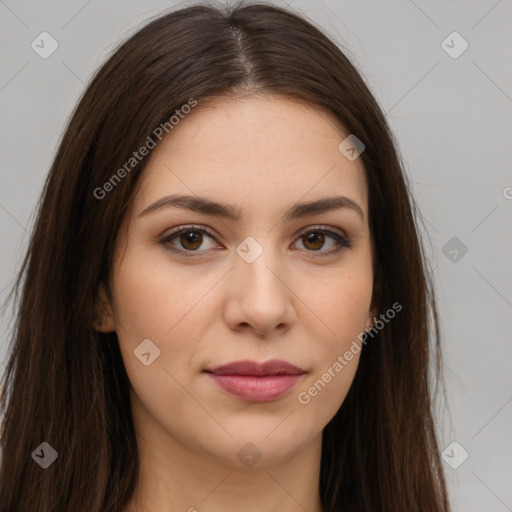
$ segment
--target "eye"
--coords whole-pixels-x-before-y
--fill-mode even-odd
[[[314,252],[319,253],[312,256],[316,257],[329,256],[337,253],[344,249],[348,249],[352,247],[352,241],[344,235],[335,231],[317,226],[312,226],[298,238],[309,252]],[[331,239],[331,244],[334,248],[330,250],[321,250],[329,239]]]
[[[185,256],[197,256],[193,253],[203,253],[205,250],[214,248],[211,244],[202,250],[198,250],[207,239],[215,240],[215,234],[208,228],[191,225],[176,228],[172,230],[157,241],[167,249],[165,250]],[[352,247],[352,243],[350,239],[338,232],[317,226],[312,226],[305,232],[299,238],[307,252],[314,253],[313,257],[331,255]],[[326,251],[322,249],[330,238],[331,244],[334,248]]]
[[[205,252],[196,250],[204,243],[204,234],[209,238],[214,239],[215,236],[213,232],[206,228],[193,226],[185,226],[173,229],[165,235],[159,241],[160,244],[164,245],[166,249],[172,252],[181,254],[185,256],[194,256],[193,252]],[[176,241],[181,247],[176,248],[176,247],[172,242]]]

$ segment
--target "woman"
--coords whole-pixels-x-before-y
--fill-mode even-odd
[[[415,223],[414,206],[391,134],[383,114],[358,72],[336,45],[305,19],[284,9],[258,4],[225,10],[198,5],[158,17],[121,45],[98,71],[72,114],[45,185],[31,242],[18,281],[19,311],[4,383],[0,512],[18,510],[120,512],[187,510],[444,512],[449,510],[432,415],[428,375],[431,355],[439,368],[439,339],[435,301]]]

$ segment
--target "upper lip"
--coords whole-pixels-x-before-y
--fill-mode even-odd
[[[213,373],[217,375],[237,375],[256,376],[279,375],[299,375],[305,373],[302,369],[294,365],[283,360],[274,359],[263,363],[259,363],[256,361],[246,360],[236,361],[210,369],[205,370],[206,372]]]

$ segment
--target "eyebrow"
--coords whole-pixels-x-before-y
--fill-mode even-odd
[[[239,220],[241,217],[241,210],[229,205],[219,203],[209,199],[197,196],[185,195],[169,195],[159,199],[144,209],[138,216],[138,218],[165,207],[175,207],[211,216],[220,217],[231,220]],[[287,210],[284,216],[284,220],[293,220],[312,215],[316,215],[343,208],[351,209],[357,213],[364,222],[364,214],[362,209],[356,201],[344,196],[325,197],[324,198],[309,202],[295,203]]]

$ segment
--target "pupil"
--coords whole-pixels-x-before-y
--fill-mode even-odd
[[[311,243],[316,246],[312,248],[314,249],[320,249],[323,245],[323,241],[324,237],[323,234],[311,233],[307,236],[307,244]]]
[[[185,247],[190,249],[194,249],[198,248],[201,244],[202,242],[201,238],[201,234],[191,231],[189,232],[185,233],[181,236],[184,237],[184,241],[182,238],[182,243]]]

